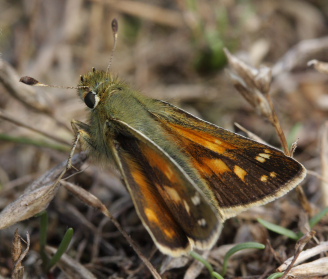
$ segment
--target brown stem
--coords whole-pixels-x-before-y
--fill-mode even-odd
[[[282,128],[278,117],[275,110],[270,94],[268,94],[267,97],[272,113],[272,122],[277,132],[281,142],[284,152],[288,157],[289,155],[290,157],[291,153],[288,146],[287,140]]]
[[[1,110],[0,111],[0,118],[8,121],[18,126],[20,126],[28,129],[47,137],[53,140],[63,144],[71,146],[71,143],[64,140],[54,135],[38,129],[32,126],[22,122],[19,120],[15,119]]]
[[[291,157],[292,155],[291,151],[288,146],[287,140],[282,128],[278,117],[275,110],[270,94],[267,94],[267,99],[271,108],[272,114],[271,120],[276,130],[281,142],[283,148],[286,155]],[[301,185],[299,185],[296,189],[299,201],[306,212],[310,215],[312,214],[312,209],[310,204],[307,198]]]
[[[284,279],[288,277],[288,274],[293,267],[296,261],[300,254],[303,250],[306,244],[314,237],[315,233],[314,231],[310,231],[304,236],[296,243],[296,251],[293,259],[290,264],[285,271],[284,274],[281,278]]]

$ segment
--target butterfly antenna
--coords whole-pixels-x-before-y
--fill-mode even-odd
[[[118,23],[117,19],[113,19],[111,23],[111,26],[113,34],[114,41],[114,45],[111,52],[111,56],[109,62],[106,73],[108,73],[111,66],[111,65],[113,58],[117,43],[118,33]]]
[[[19,81],[27,85],[34,86],[47,87],[56,88],[69,89],[73,89],[88,88],[88,86],[69,87],[64,86],[60,86],[50,85],[44,84],[33,78],[28,76],[23,76],[25,77],[21,77]]]

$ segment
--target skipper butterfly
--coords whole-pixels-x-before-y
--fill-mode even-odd
[[[210,249],[218,239],[224,221],[249,208],[267,203],[280,197],[298,185],[305,178],[306,170],[302,165],[279,150],[244,137],[202,120],[166,102],[144,96],[110,73],[94,69],[82,77],[78,89],[78,95],[90,110],[89,125],[73,119],[72,123],[73,129],[88,147],[90,154],[102,157],[114,163],[119,170],[129,191],[140,219],[159,249],[163,253],[173,256],[180,256],[196,248],[202,250]],[[38,85],[38,81],[24,76],[20,81],[32,85]]]

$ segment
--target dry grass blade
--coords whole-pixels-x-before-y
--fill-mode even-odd
[[[328,251],[328,242],[322,242],[315,247],[302,251],[297,258],[297,259],[294,263],[294,265],[297,265],[305,261],[310,258],[311,258],[320,254]],[[287,268],[291,263],[293,261],[294,257],[290,257],[292,258],[287,259],[282,265],[277,268],[277,271],[282,272],[286,270]]]
[[[230,54],[228,50],[225,50],[229,63],[231,69],[230,76],[233,82],[235,87],[242,95],[254,108],[259,114],[267,118],[275,127],[280,139],[284,149],[286,155],[290,156],[290,152],[288,146],[286,138],[280,124],[280,122],[275,112],[274,106],[269,93],[272,79],[271,72],[269,68],[256,69],[248,65],[240,60],[236,57]]]
[[[60,138],[53,135],[53,134],[42,131],[38,129],[31,125],[29,125],[7,114],[1,110],[0,111],[0,118],[1,118],[10,122],[16,125],[23,127],[40,134],[45,136],[60,143],[71,146],[71,143],[64,140]]]
[[[68,278],[72,278],[91,279],[95,279],[96,277],[90,271],[77,261],[76,261],[72,258],[66,254],[63,254],[57,264],[60,268],[62,270],[63,270]],[[57,250],[55,248],[48,246],[46,246],[46,252],[50,254],[55,254]]]
[[[232,81],[234,86],[241,95],[253,106],[257,113],[267,118],[273,123],[272,115],[272,111],[269,103],[265,95],[269,92],[271,81],[271,73],[268,68],[264,68],[259,70],[251,67],[234,56],[225,48],[226,57],[227,56],[230,68],[228,72]]]
[[[299,278],[303,277],[304,278],[308,278],[316,276],[326,276],[328,273],[328,257],[324,257],[317,260],[313,261],[312,262],[300,265],[291,269],[289,273],[289,276],[293,276],[295,278]]]
[[[124,230],[115,218],[111,214],[107,209],[105,205],[96,197],[90,193],[79,187],[71,183],[65,181],[61,181],[65,188],[78,198],[83,202],[88,205],[99,210],[112,221],[115,226],[120,232],[128,242],[144,263],[155,278],[157,279],[162,278],[153,266],[149,261],[143,254],[138,246],[134,241]]]
[[[261,138],[255,134],[248,130],[244,127],[242,126],[238,123],[234,123],[235,126],[246,134],[249,138],[261,143],[268,145],[268,143],[266,142]]]
[[[288,72],[300,66],[304,67],[311,58],[316,57],[320,54],[326,52],[328,48],[328,37],[324,37],[320,38],[312,39],[302,41],[293,47],[273,66],[272,71],[273,76],[276,76],[283,72]]]

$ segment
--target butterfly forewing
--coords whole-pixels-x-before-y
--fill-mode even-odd
[[[146,227],[161,250],[165,253],[177,256],[190,251],[193,246],[200,249],[207,249],[211,247],[218,237],[221,227],[221,223],[215,210],[212,206],[184,172],[163,150],[148,138],[123,122],[120,122],[125,131],[129,130],[129,133],[119,134],[115,137],[115,150],[123,176],[128,187],[139,215]]]
[[[212,192],[215,198],[211,202],[219,207],[225,219],[233,216],[249,207],[267,203],[284,194],[296,186],[305,177],[305,170],[303,166],[293,159],[284,155],[282,152],[274,148],[259,143],[233,133],[201,120],[169,104],[162,102],[164,107],[165,115],[159,111],[154,114],[173,137],[178,144],[184,147],[183,152],[188,155],[194,167],[203,179],[202,182],[207,185],[201,188]]]

